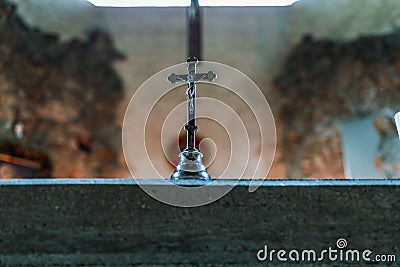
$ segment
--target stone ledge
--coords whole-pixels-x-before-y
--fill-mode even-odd
[[[369,249],[377,253],[393,253],[399,256],[400,206],[398,199],[400,189],[398,181],[390,180],[266,180],[259,189],[252,193],[248,192],[247,181],[242,182],[223,198],[211,204],[196,208],[176,208],[159,202],[146,195],[132,179],[56,179],[44,180],[18,180],[0,181],[0,264],[11,266],[56,266],[60,265],[119,266],[145,265],[150,266],[204,266],[267,266],[267,262],[257,262],[256,253],[265,245],[277,249],[322,249],[330,246],[334,247],[338,238],[346,238],[350,248]],[[148,180],[156,187],[169,187],[156,180]],[[283,263],[274,262],[277,266],[287,266]],[[301,266],[316,266],[317,264],[303,264]],[[220,181],[225,184],[231,181]]]
[[[18,179],[0,180],[0,186],[7,186],[18,185],[22,186],[31,185],[156,185],[154,186],[174,184],[185,186],[194,186],[211,185],[210,182],[206,182],[201,180],[190,180],[172,181],[168,179],[144,179],[122,178],[87,178],[83,179],[79,178],[58,178],[56,179]],[[287,186],[315,186],[319,187],[324,186],[400,186],[400,179],[317,179],[311,179],[267,179],[262,181],[260,185],[264,187]],[[239,186],[249,186],[252,180],[245,179],[237,180],[220,179],[211,181],[213,186],[228,186],[232,185]],[[257,182],[261,180],[253,180]]]

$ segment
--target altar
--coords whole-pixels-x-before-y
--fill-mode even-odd
[[[208,266],[264,266],[272,263],[277,266],[292,266],[293,262],[280,260],[275,257],[272,262],[258,259],[257,253],[266,246],[271,250],[311,250],[320,251],[331,247],[337,250],[336,242],[346,240],[348,249],[369,250],[374,254],[368,256],[398,254],[398,226],[400,222],[398,196],[400,188],[398,180],[362,180],[358,181],[334,180],[293,180],[289,181],[275,180],[264,181],[257,191],[248,193],[249,182],[243,181],[221,200],[199,208],[177,208],[162,203],[146,195],[134,180],[128,179],[70,179],[40,180],[0,180],[0,205],[1,213],[0,228],[1,250],[0,261],[2,265],[12,266],[31,265],[35,266],[62,265],[126,266],[137,265],[160,266],[198,266],[199,262]],[[365,266],[365,261],[339,261],[341,266]],[[146,183],[157,189],[168,190],[168,186],[162,185],[156,179]],[[319,261],[306,260],[301,266],[312,266]],[[213,186],[229,186],[231,181],[223,181]],[[319,263],[331,264],[330,258],[326,258]]]

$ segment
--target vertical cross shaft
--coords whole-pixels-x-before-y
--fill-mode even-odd
[[[187,9],[187,25],[188,40],[187,38],[188,44],[188,56],[193,56],[201,60],[201,38],[201,10],[199,6],[198,0],[191,0],[191,4]]]
[[[196,111],[196,79],[195,81],[196,73],[196,66],[198,62],[195,57],[189,57],[187,61],[188,67],[188,88],[186,93],[188,98],[187,124],[185,128],[187,132],[187,149],[195,149],[195,133],[197,130],[195,113]]]

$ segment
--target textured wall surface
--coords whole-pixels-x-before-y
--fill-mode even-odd
[[[19,141],[21,147],[39,149],[49,156],[53,165],[53,176],[80,177],[107,176],[124,167],[115,167],[120,153],[120,126],[114,123],[116,113],[115,108],[123,98],[122,82],[112,65],[113,60],[123,59],[123,55],[116,50],[109,35],[103,31],[93,30],[82,40],[60,41],[56,35],[41,31],[28,25],[15,13],[15,6],[0,0],[0,143],[4,143],[6,139],[12,140],[14,126],[18,121],[24,123],[24,135]]]
[[[369,115],[377,116],[380,110],[387,108],[395,110],[400,109],[399,99],[400,95],[400,58],[398,53],[400,41],[400,36],[398,32],[382,36],[364,37],[353,41],[343,42],[335,42],[327,40],[315,40],[311,37],[305,37],[293,50],[288,57],[282,71],[276,79],[276,88],[280,96],[281,110],[280,109],[282,153],[287,166],[287,177],[300,177],[304,175],[311,177],[326,177],[330,175],[337,177],[343,177],[340,126],[340,122],[347,121]],[[394,113],[385,115],[393,121],[381,130],[376,126],[382,136],[391,130],[392,135],[396,135],[393,117]],[[394,161],[398,157],[388,156]]]
[[[0,264],[10,266],[63,266],[67,264],[85,266],[177,266],[204,266],[267,266],[268,262],[259,263],[255,254],[266,245],[275,249],[314,249],[318,251],[330,247],[335,248],[337,239],[346,238],[349,248],[362,250],[369,249],[375,254],[400,254],[399,225],[400,221],[398,195],[400,191],[395,181],[369,181],[356,187],[351,181],[317,181],[313,183],[298,181],[289,182],[269,181],[253,193],[249,193],[246,184],[236,187],[226,196],[214,203],[196,208],[178,208],[165,205],[148,196],[132,180],[112,181],[89,181],[84,184],[70,180],[68,184],[49,184],[23,185],[23,180],[18,186],[12,181],[0,184],[0,238]],[[301,266],[332,266],[329,261],[323,265],[302,263]],[[351,266],[344,262],[337,262],[338,266]],[[277,266],[287,265],[274,261]],[[358,265],[365,266],[365,262]]]
[[[270,81],[282,70],[282,64],[289,53],[302,39],[305,34],[312,34],[317,41],[321,38],[339,42],[353,41],[362,35],[381,35],[394,32],[398,28],[400,15],[400,2],[395,0],[337,0],[333,1],[301,0],[291,7],[273,8],[205,8],[203,29],[204,37],[204,59],[221,62],[237,68],[251,77],[259,86],[270,103],[279,127],[285,124],[279,119],[280,101],[279,94]],[[168,66],[182,62],[186,57],[186,46],[185,9],[181,8],[95,8],[83,0],[60,1],[38,0],[27,0],[25,1],[15,1],[18,5],[18,13],[29,25],[45,31],[57,33],[63,41],[68,41],[74,38],[86,38],[88,31],[97,28],[107,31],[111,36],[118,50],[126,54],[126,60],[115,64],[119,74],[124,82],[125,99],[120,103],[113,105],[116,115],[114,122],[120,126],[128,101],[135,91],[144,81],[156,72]],[[286,170],[282,148],[278,147],[277,155],[270,176],[277,177],[312,175],[323,177],[338,177],[341,167],[336,168],[334,172],[302,173]],[[128,176],[125,167],[109,175],[116,176]],[[123,163],[122,151],[119,151],[118,160]],[[250,119],[248,114],[239,114],[246,120]],[[161,124],[162,120],[153,122],[155,126]],[[139,158],[136,165],[142,165]],[[282,71],[286,75],[291,75],[287,72]],[[341,156],[339,151],[335,156]],[[299,160],[295,164],[302,164]],[[171,170],[166,168],[166,173]]]
[[[399,2],[395,0],[337,0],[331,1],[301,0],[291,7],[241,8],[204,8],[204,60],[216,61],[228,64],[242,70],[264,88],[268,86],[265,81],[272,79],[279,70],[280,65],[293,45],[300,41],[303,35],[308,33],[320,38],[329,38],[335,40],[350,40],[362,35],[381,34],[393,31],[393,27],[399,23]],[[67,2],[60,0],[26,0],[17,2],[19,6],[18,12],[31,24],[48,31],[59,33],[65,39],[84,37],[88,30],[99,27],[110,32],[118,48],[127,54],[127,61],[117,64],[126,84],[127,92],[133,93],[143,81],[162,68],[183,62],[186,57],[186,45],[185,8],[95,8],[84,0],[71,0]]]

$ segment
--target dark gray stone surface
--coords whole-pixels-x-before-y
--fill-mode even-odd
[[[247,181],[243,181],[228,194],[217,202],[197,208],[184,208],[172,207],[157,201],[145,194],[134,180],[22,180],[0,181],[0,260],[2,266],[66,266],[139,266],[268,266],[270,262],[258,262],[256,254],[265,244],[274,249],[314,249],[318,251],[329,247],[336,248],[337,238],[346,238],[349,248],[362,250],[369,249],[375,253],[400,255],[400,218],[398,197],[400,190],[398,181],[378,180],[363,180],[265,181],[259,189],[252,193],[248,193]],[[332,263],[328,261],[320,264],[302,262],[300,266],[348,266],[343,262]],[[228,185],[231,181],[222,181],[219,186]],[[154,186],[165,186],[153,180]],[[274,265],[287,265],[274,260]]]

